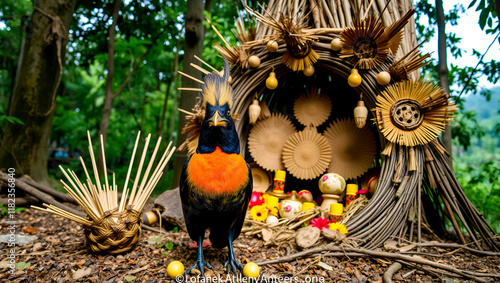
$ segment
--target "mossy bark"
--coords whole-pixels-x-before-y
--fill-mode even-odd
[[[58,50],[55,37],[51,40],[46,38],[50,33],[53,20],[38,10],[34,10],[29,22],[18,68],[16,86],[12,95],[9,110],[9,115],[20,119],[24,124],[8,124],[5,130],[0,153],[0,169],[4,171],[9,168],[15,168],[17,176],[28,174],[36,180],[45,184],[48,180],[47,166],[48,156],[48,147],[55,105],[55,98],[60,78],[60,67],[58,61]],[[63,38],[61,42],[61,61],[64,62],[64,52],[68,36],[68,32],[77,0],[40,0],[34,2],[34,6],[53,17],[58,16],[61,20],[65,29]]]

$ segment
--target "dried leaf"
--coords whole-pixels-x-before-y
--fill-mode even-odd
[[[130,276],[125,276],[125,278],[124,278],[127,282],[131,282],[135,280],[137,278],[134,276],[128,275]]]
[[[92,269],[90,268],[80,268],[82,269],[78,269],[73,275],[73,279],[75,280],[78,280],[91,274],[92,273]]]
[[[413,244],[406,245],[399,248],[397,249],[401,252],[405,252],[409,251],[413,249],[417,246],[414,242]]]
[[[29,227],[24,227],[23,230],[25,233],[30,234],[34,234],[38,233],[38,229],[34,228],[35,227],[27,226]]]
[[[158,237],[155,237],[148,239],[148,244],[156,244],[161,242],[162,238],[161,236],[156,236]]]
[[[317,266],[321,267],[326,270],[331,271],[333,271],[333,268],[329,265],[323,262],[319,262],[318,264],[317,262]]]
[[[265,228],[262,229],[263,240],[266,242],[270,240],[274,234],[274,233],[271,229]]]
[[[396,250],[398,249],[397,244],[398,246],[397,241],[391,240],[387,240],[389,241],[384,242],[384,248],[390,250]]]

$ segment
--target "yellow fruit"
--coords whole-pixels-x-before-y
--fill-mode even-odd
[[[233,82],[232,77],[233,76],[229,76],[228,83],[231,84],[232,84],[232,80]]]
[[[244,267],[243,271],[243,275],[248,278],[258,278],[260,273],[260,269],[258,265],[253,262],[248,262]]]
[[[356,87],[360,85],[362,81],[362,79],[360,75],[359,74],[357,69],[352,69],[351,74],[348,78],[348,84],[352,87]]]
[[[278,85],[278,79],[277,81],[275,73],[273,70],[269,75],[269,76],[266,80],[266,87],[271,90],[276,88]]]
[[[276,41],[272,40],[271,40],[267,42],[267,48],[269,52],[273,52],[273,53],[277,51],[278,49],[278,43]]]
[[[376,79],[378,84],[382,85],[386,85],[390,82],[391,78],[390,74],[386,71],[381,71],[377,76],[377,78]]]
[[[173,261],[169,263],[167,267],[167,274],[170,278],[174,279],[178,276],[184,274],[184,265],[179,261]]]
[[[251,67],[255,68],[259,67],[261,62],[259,57],[254,55],[253,55],[249,57],[248,62]]]
[[[315,71],[314,67],[311,65],[307,66],[303,71],[304,75],[308,76],[308,77],[313,75]]]
[[[342,48],[342,43],[340,38],[334,38],[331,42],[331,49],[334,51],[340,51]]]

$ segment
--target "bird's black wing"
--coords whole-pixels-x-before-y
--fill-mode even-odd
[[[180,183],[180,194],[183,212],[185,221],[189,236],[192,240],[197,241],[199,236],[203,236],[207,227],[206,226],[206,220],[203,212],[204,210],[203,202],[200,202],[193,188],[191,188],[189,182],[187,182],[187,168],[190,161],[191,157],[189,157],[185,163],[181,172]]]

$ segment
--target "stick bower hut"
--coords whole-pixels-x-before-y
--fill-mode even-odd
[[[223,43],[214,47],[232,64],[231,76],[235,97],[232,109],[239,117],[236,127],[240,137],[242,152],[249,163],[258,162],[252,152],[252,130],[262,122],[274,117],[283,117],[281,127],[289,128],[293,131],[276,131],[276,135],[299,133],[313,130],[321,135],[333,128],[349,132],[328,142],[342,148],[310,151],[314,144],[303,138],[285,157],[289,160],[293,154],[300,155],[291,162],[295,167],[310,161],[309,155],[320,161],[323,157],[314,154],[331,154],[328,162],[337,166],[323,166],[317,174],[319,166],[309,166],[314,169],[296,176],[287,167],[286,191],[306,189],[319,196],[318,179],[332,168],[342,168],[343,159],[355,164],[357,158],[363,158],[364,167],[350,164],[349,176],[343,176],[347,182],[364,185],[364,175],[379,171],[377,188],[368,203],[345,221],[349,238],[357,240],[359,245],[373,250],[392,238],[405,238],[415,242],[422,242],[422,228],[438,234],[446,233],[446,223],[450,223],[460,242],[464,244],[471,242],[481,250],[481,239],[491,250],[500,251],[500,245],[495,231],[465,195],[449,164],[449,157],[438,136],[453,118],[456,108],[440,87],[420,79],[418,71],[429,60],[429,54],[420,54],[415,34],[412,1],[283,0],[271,0],[266,7],[261,5],[257,12],[245,6],[247,14],[236,20],[235,34],[239,41],[237,46],[230,46],[217,29],[212,27]],[[366,162],[367,151],[360,139],[351,143],[347,137],[357,135],[345,125],[367,129],[373,133],[373,140],[367,143],[376,147],[372,162]],[[197,104],[187,127],[190,152],[196,148],[196,129],[193,125],[201,122],[200,117],[203,113]],[[274,150],[283,148],[289,137],[272,137],[272,128],[266,137],[253,140],[266,140]],[[287,166],[282,158],[274,168],[260,165],[270,173]],[[306,101],[313,101],[309,104],[293,105]],[[275,164],[277,160],[271,160],[265,164]],[[307,170],[307,166],[302,166],[299,171]]]

